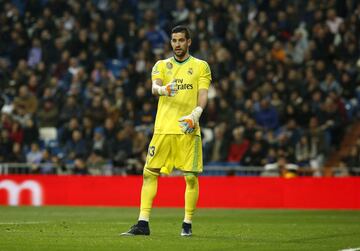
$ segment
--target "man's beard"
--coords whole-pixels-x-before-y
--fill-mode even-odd
[[[180,51],[173,50],[174,54],[178,57],[181,58],[185,56],[186,54],[186,50],[180,49]]]

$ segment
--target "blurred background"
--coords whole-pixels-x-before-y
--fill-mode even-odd
[[[355,176],[360,174],[360,52],[360,3],[355,0],[252,0],[248,1],[212,0],[204,1],[122,0],[0,0],[0,104],[1,110],[0,135],[0,174],[59,174],[118,175],[141,174],[156,115],[157,98],[151,95],[151,68],[157,60],[173,56],[168,36],[174,25],[187,24],[192,32],[191,54],[208,62],[212,71],[213,81],[209,93],[208,105],[201,118],[205,175],[278,176],[282,177],[311,176]]]

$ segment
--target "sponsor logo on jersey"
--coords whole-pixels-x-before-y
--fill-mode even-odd
[[[175,79],[175,81],[177,85],[178,90],[192,90],[193,88],[193,84],[183,83],[184,82],[183,79]]]
[[[173,68],[173,64],[171,62],[167,62],[166,65],[166,66],[168,69],[172,69]]]

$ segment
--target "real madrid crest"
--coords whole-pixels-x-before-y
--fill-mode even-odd
[[[172,69],[173,68],[173,64],[171,62],[167,62],[166,66],[168,69]]]
[[[187,73],[190,75],[194,74],[193,73],[193,69],[191,68],[189,68]]]

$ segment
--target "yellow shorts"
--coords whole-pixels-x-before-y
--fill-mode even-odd
[[[190,134],[186,135],[168,134],[155,134],[152,139],[150,143],[146,160],[145,168],[160,169],[160,172],[164,174],[170,174],[174,167],[178,169],[185,172],[194,172],[198,173],[202,172],[203,168],[202,155],[202,145],[200,136]]]

